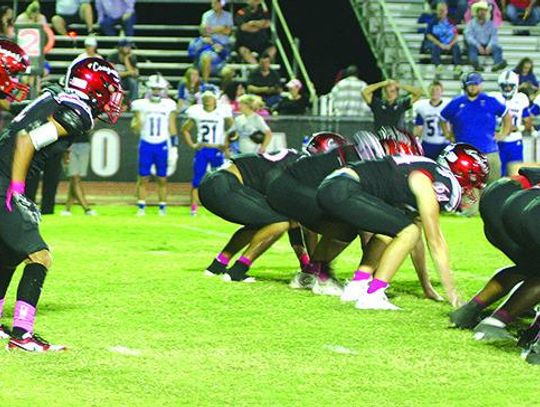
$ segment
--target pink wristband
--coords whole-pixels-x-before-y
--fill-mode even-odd
[[[23,182],[11,181],[9,188],[14,194],[24,194],[25,192],[25,182]]]

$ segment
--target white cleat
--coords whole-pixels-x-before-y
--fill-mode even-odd
[[[384,290],[381,289],[370,294],[366,294],[361,296],[356,303],[355,308],[360,309],[367,309],[390,310],[402,310],[400,308],[390,302],[385,293]]]
[[[0,339],[10,339],[10,336],[9,331],[4,325],[0,324]]]
[[[312,274],[299,271],[294,275],[293,279],[289,282],[289,287],[293,289],[312,289],[315,282],[315,276]]]
[[[371,279],[367,279],[363,280],[353,280],[348,282],[344,288],[343,292],[341,296],[341,301],[348,302],[357,301],[364,295],[366,295]]]
[[[338,281],[333,278],[329,278],[323,282],[320,278],[315,278],[314,283],[312,289],[312,293],[318,295],[341,296],[343,292],[343,287]]]
[[[97,216],[98,214],[95,210],[91,209],[90,209],[86,211],[85,210],[85,215],[90,216]]]
[[[237,281],[235,280],[233,281],[228,273],[224,273],[222,277],[222,280],[226,282],[235,282],[252,283],[256,282],[256,279],[253,277],[247,277],[242,280]]]
[[[146,213],[144,209],[139,209],[136,214],[137,217],[142,217],[146,215]]]
[[[159,209],[158,212],[158,216],[162,216],[163,217],[167,215],[165,210],[163,209]]]
[[[72,216],[72,212],[67,210],[63,210],[60,212],[60,216]]]

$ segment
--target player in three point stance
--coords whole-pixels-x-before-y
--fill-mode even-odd
[[[425,157],[411,156],[395,156],[373,161],[353,163],[346,168],[335,171],[322,182],[318,189],[317,198],[320,205],[327,214],[349,225],[358,231],[365,231],[392,238],[388,246],[382,245],[380,253],[370,253],[371,264],[367,262],[358,269],[345,289],[357,291],[356,309],[382,309],[393,310],[400,309],[389,301],[385,293],[390,281],[406,257],[415,247],[423,229],[436,268],[439,273],[448,298],[452,305],[458,306],[459,300],[450,268],[448,249],[439,224],[439,211],[455,211],[460,206],[462,189],[468,190],[474,187],[483,187],[488,175],[487,159],[474,147],[464,144],[449,145],[441,155],[438,163]],[[421,225],[415,224],[415,218],[419,218]]]
[[[0,208],[0,308],[3,304],[5,294],[16,267],[24,262],[24,270],[18,287],[12,328],[8,345],[10,349],[18,348],[28,351],[40,352],[64,350],[64,346],[50,344],[34,333],[34,324],[37,306],[46,274],[51,265],[52,260],[48,247],[39,233],[40,214],[35,204],[24,196],[26,178],[40,171],[49,156],[68,149],[76,135],[92,129],[95,116],[115,122],[120,114],[122,95],[119,75],[109,63],[99,58],[87,58],[74,63],[68,68],[64,89],[57,87],[46,88],[42,95],[25,108],[0,135],[0,194],[2,201]],[[24,59],[22,52],[18,51],[18,58]],[[4,327],[1,335],[6,336],[7,332]]]
[[[176,162],[178,141],[176,122],[176,103],[167,96],[168,83],[160,74],[150,75],[146,84],[149,91],[145,98],[132,101],[132,110],[134,114],[132,122],[132,128],[136,133],[140,133],[139,156],[138,203],[138,216],[145,216],[147,188],[152,165],[155,166],[158,183],[159,215],[166,216],[167,182],[167,176],[169,160]]]
[[[283,150],[270,154],[245,154],[234,157],[231,163],[206,177],[201,183],[199,191],[201,202],[205,208],[224,219],[244,226],[235,232],[229,241],[205,272],[206,275],[222,275],[226,281],[236,281],[253,282],[253,278],[245,275],[255,259],[267,250],[283,233],[288,230],[291,244],[301,263],[307,263],[307,254],[304,249],[301,231],[298,226],[290,229],[289,219],[273,210],[266,201],[266,189],[269,182],[280,174],[284,169],[298,158],[299,154],[294,150]],[[241,256],[229,270],[227,269],[230,259],[245,247],[248,246]]]
[[[229,107],[217,104],[217,96],[212,90],[205,90],[201,96],[202,104],[197,104],[189,107],[186,112],[188,118],[182,128],[182,133],[185,141],[188,146],[195,150],[195,154],[193,164],[193,175],[191,197],[191,215],[196,216],[198,207],[198,188],[206,172],[208,165],[210,165],[212,169],[216,169],[224,163],[224,154],[228,154],[228,139],[225,132],[233,126],[232,110]],[[193,142],[191,131],[193,127],[197,127],[197,143]]]

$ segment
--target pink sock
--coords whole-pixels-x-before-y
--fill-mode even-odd
[[[478,296],[474,296],[476,297],[473,297],[472,301],[477,304],[477,305],[483,309],[486,307],[486,303],[478,298]]]
[[[388,283],[379,279],[375,278],[371,282],[366,293],[371,294],[381,289],[386,289],[389,285]]]
[[[371,274],[363,271],[361,269],[357,269],[354,274],[353,279],[353,281],[359,281],[366,280],[371,278]]]
[[[0,298],[0,318],[2,317],[3,313],[4,304],[5,300],[3,297],[1,300]]]
[[[495,311],[492,317],[501,321],[506,324],[509,324],[513,319],[507,311],[503,309],[498,309],[500,310]]]
[[[28,332],[33,332],[33,329],[35,320],[36,308],[29,304],[23,301],[17,300],[15,307],[13,324],[13,328],[19,328],[23,329]]]
[[[251,267],[251,266],[253,262],[249,259],[246,257],[242,256],[238,259],[238,263],[239,262],[249,267]]]
[[[192,204],[191,207],[191,211],[197,211],[198,207],[198,205],[196,204]]]
[[[305,253],[301,255],[299,259],[300,263],[302,266],[306,266],[310,262],[310,258],[308,254],[306,253]]]
[[[230,260],[230,258],[222,253],[220,253],[216,256],[216,260],[222,264],[226,266],[229,264]]]

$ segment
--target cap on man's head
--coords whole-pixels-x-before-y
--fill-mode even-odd
[[[489,10],[489,5],[486,0],[482,0],[476,2],[471,5],[471,10],[473,14],[480,10],[480,9]]]
[[[84,46],[87,47],[97,47],[97,39],[93,36],[88,36],[85,40],[84,42]]]
[[[117,44],[118,47],[130,47],[132,46],[132,42],[128,39],[126,38],[122,38],[124,39],[120,39]]]
[[[462,79],[462,83],[464,87],[471,85],[479,85],[483,82],[483,78],[481,74],[477,72],[470,72],[463,75]]]
[[[303,86],[302,83],[299,79],[292,79],[288,82],[287,82],[285,86],[288,88],[295,88],[302,89]]]
[[[346,77],[354,76],[358,76],[358,70],[357,66],[353,65],[350,65],[345,69],[343,73],[343,77],[348,78]]]

